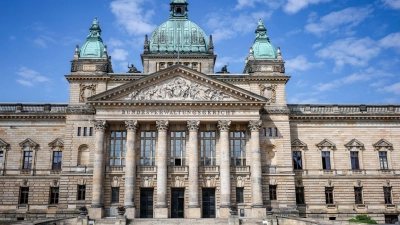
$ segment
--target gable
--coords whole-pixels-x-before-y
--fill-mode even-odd
[[[378,143],[373,144],[373,148],[374,146],[375,150],[379,150],[378,151],[382,149],[393,150],[393,144],[388,141],[384,139],[382,139],[377,142]]]
[[[324,140],[317,144],[316,145],[320,151],[321,150],[327,149],[330,150],[335,150],[336,146],[334,143],[327,139],[324,139]]]
[[[125,102],[134,102],[153,101],[163,102],[168,101],[173,102],[180,101],[187,101],[202,102],[206,101],[219,102],[233,102],[237,101],[250,102],[266,102],[269,100],[264,97],[232,85],[180,65],[176,65],[128,83],[91,97],[87,100],[90,102],[108,101]]]
[[[351,141],[346,144],[345,143],[345,147],[349,150],[364,150],[364,144],[359,141],[356,139],[352,139]]]

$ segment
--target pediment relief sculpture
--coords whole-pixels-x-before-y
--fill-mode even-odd
[[[120,178],[118,176],[114,176],[112,180],[111,186],[114,187],[120,187]]]
[[[173,187],[185,187],[185,178],[182,176],[176,176],[173,178],[172,185],[173,183]]]
[[[346,146],[347,150],[352,151],[364,150],[365,148],[364,149],[364,144],[359,141],[356,139],[352,139],[351,141],[346,144],[345,143],[345,148]]]
[[[237,176],[236,179],[236,187],[244,187],[245,183],[245,177],[241,176]]]
[[[4,151],[9,149],[9,147],[10,145],[6,142],[0,138],[0,150]]]
[[[332,142],[327,139],[324,139],[324,140],[317,144],[315,145],[317,146],[319,150],[323,151],[324,150],[334,150],[336,149],[336,145]]]
[[[231,96],[227,95],[222,91],[184,78],[180,77],[175,77],[177,78],[170,79],[166,81],[144,89],[136,90],[123,99],[127,101],[160,100],[172,100],[195,101],[230,101],[235,100]]]
[[[299,149],[302,150],[306,150],[307,146],[307,144],[298,139],[294,139],[296,140],[293,140],[291,144],[292,148],[293,149],[297,149],[295,150]]]
[[[49,147],[53,148],[51,149],[57,148],[62,149],[64,146],[64,144],[62,140],[58,138],[56,139],[50,143],[49,142]]]
[[[206,187],[216,187],[216,176],[204,175],[202,181],[203,179],[203,185],[201,186]]]
[[[154,185],[155,175],[153,176],[142,176],[141,178],[140,187],[154,187]]]
[[[34,150],[40,145],[38,144],[29,138],[26,139],[22,142],[19,144],[22,150]]]
[[[393,144],[388,141],[384,139],[382,139],[377,142],[378,143],[373,144],[373,146],[377,151],[384,150],[393,150]]]

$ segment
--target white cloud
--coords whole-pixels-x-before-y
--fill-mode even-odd
[[[339,31],[339,26],[345,26],[345,30],[344,32],[348,33],[351,28],[359,24],[371,14],[373,10],[370,6],[365,7],[352,7],[344,9],[340,11],[332,12],[322,17],[317,21],[315,21],[315,14],[312,14],[310,18],[309,23],[305,26],[305,30],[316,35],[320,35],[325,32],[335,33]]]
[[[255,7],[255,4],[258,3],[265,4],[270,8],[274,10],[278,8],[283,5],[286,0],[276,0],[272,1],[268,0],[237,0],[237,4],[235,7],[236,10],[241,9],[248,7]]]
[[[110,3],[111,11],[115,15],[116,19],[116,23],[121,26],[126,30],[128,34],[136,36],[140,35],[149,34],[157,27],[153,24],[149,23],[154,15],[154,10],[143,9],[143,4],[149,3],[149,1],[141,0],[115,0]]]
[[[316,52],[316,55],[321,58],[328,59],[332,59],[335,61],[336,67],[335,69],[340,69],[347,64],[353,66],[363,66],[367,65],[368,61],[373,58],[379,56],[380,50],[375,41],[368,37],[362,39],[350,38],[341,39],[336,41],[327,47],[320,50]]]
[[[296,29],[291,31],[290,31],[285,34],[287,36],[292,36],[302,32],[302,29]]]
[[[328,2],[332,1],[330,0],[288,0],[288,1],[284,7],[284,11],[287,13],[292,14],[296,13],[301,10],[307,7],[312,4],[316,4]]]
[[[380,40],[379,43],[380,46],[386,48],[392,48],[392,47],[396,48],[400,48],[400,32],[396,32],[398,33],[393,33],[388,35]]]
[[[300,55],[293,59],[287,60],[286,61],[286,72],[291,72],[302,71],[306,71],[310,69],[315,67],[319,67],[323,65],[325,63],[321,62],[314,63],[312,62],[308,62],[307,58],[303,55]]]
[[[25,67],[21,67],[16,73],[17,74],[22,78],[15,80],[22,85],[30,87],[37,83],[48,82],[49,80],[47,77],[43,76],[41,76],[38,72],[31,69],[29,69]]]
[[[8,38],[12,41],[13,41],[17,38],[15,36],[11,36]]]
[[[398,95],[400,95],[400,82],[394,84],[387,86],[386,86],[382,88],[378,89],[378,91],[392,93]]]
[[[400,9],[400,0],[381,0],[385,3],[384,4],[394,9]]]
[[[206,21],[206,25],[212,32],[214,44],[222,40],[230,39],[235,37],[241,34],[249,33],[250,32],[254,32],[257,26],[257,22],[260,18],[265,19],[270,17],[273,11],[259,11],[261,12],[246,13],[242,13],[238,15],[232,15],[229,13],[212,13],[205,16],[208,20]]]
[[[126,59],[129,54],[126,50],[122,49],[115,49],[111,54],[113,60],[119,61],[123,61],[126,60]]]
[[[47,48],[49,42],[55,43],[56,41],[53,39],[47,36],[41,36],[39,37],[34,39],[33,42],[35,44],[41,47],[46,48]]]
[[[303,95],[301,94],[300,96],[296,96],[292,98],[289,99],[288,103],[295,104],[313,104],[322,103],[316,98],[312,98],[314,97],[309,98],[305,98],[305,99],[301,97]]]
[[[225,65],[229,64],[228,63],[232,65],[232,64],[237,63],[243,63],[243,65],[245,61],[245,57],[247,57],[247,54],[246,56],[240,57],[234,57],[236,58],[230,57],[226,57],[217,58],[217,60],[215,64],[215,70],[218,71]],[[229,70],[229,65],[228,67],[228,72]]]
[[[110,48],[115,47],[120,47],[124,45],[124,43],[120,40],[112,37],[106,42],[108,47]]]
[[[312,47],[313,49],[318,48],[322,46],[322,43],[321,42],[314,44]]]

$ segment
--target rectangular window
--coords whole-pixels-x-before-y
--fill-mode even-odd
[[[321,152],[322,156],[322,166],[324,170],[329,170],[331,169],[330,156],[330,152],[328,151],[323,151]]]
[[[295,170],[301,170],[303,169],[302,164],[302,152],[300,151],[294,151],[292,152],[293,156],[293,165]]]
[[[77,136],[81,136],[81,127],[78,127],[77,134]]]
[[[392,191],[391,187],[385,187],[383,188],[384,190],[384,196],[385,204],[392,204],[392,196],[391,191]]]
[[[155,164],[155,159],[156,139],[156,132],[154,131],[142,131],[141,134],[141,140],[140,161],[140,165],[143,166],[154,166]]]
[[[28,204],[29,191],[29,187],[20,187],[20,191],[19,204]]]
[[[89,136],[93,136],[93,127],[90,127],[89,130]]]
[[[62,158],[62,151],[54,151],[53,154],[53,159],[52,170],[61,170]]]
[[[83,134],[83,136],[87,136],[87,127],[84,127]]]
[[[384,152],[383,151],[379,152],[380,170],[381,169],[388,169],[388,163],[387,156],[387,152]]]
[[[50,204],[58,204],[59,200],[59,188],[57,187],[51,187],[50,194]]]
[[[271,137],[272,137],[272,128],[268,128],[268,136]]]
[[[276,126],[274,129],[274,136],[277,137],[279,136],[278,128]]]
[[[363,204],[362,191],[362,187],[354,187],[355,200],[355,204]]]
[[[85,200],[86,192],[86,185],[78,185],[78,189],[77,192],[78,190],[77,196],[77,200]]]
[[[267,136],[267,132],[266,128],[263,128],[263,136]]]
[[[3,164],[3,159],[4,161],[3,156],[4,158],[3,153],[4,155],[3,151],[0,151],[0,170],[2,168]]]
[[[201,158],[201,166],[215,166],[216,164],[216,133],[217,132],[214,131],[210,132],[200,132],[200,138]]]
[[[230,132],[230,142],[231,162],[231,166],[246,166],[246,141],[245,132],[243,131],[239,131],[237,132]]]
[[[170,143],[171,149],[171,154],[170,165],[175,166],[182,166],[186,165],[186,132],[184,131],[174,131],[172,132],[171,133]]]
[[[352,151],[350,152],[351,162],[351,166],[352,170],[358,170],[360,169],[359,162],[359,155],[358,153],[360,152]]]
[[[111,203],[119,203],[119,187],[112,187],[112,196]]]
[[[325,191],[326,204],[334,204],[333,197],[333,188],[329,187],[327,187],[326,186]]]
[[[277,185],[269,185],[269,188],[270,200],[277,200]]]
[[[124,166],[125,164],[125,157],[126,137],[126,131],[113,131],[111,132],[110,149],[110,166]]]
[[[31,169],[32,167],[33,152],[31,151],[24,151],[23,165],[23,169]]]
[[[236,203],[244,203],[244,188],[236,188]]]
[[[296,190],[296,203],[299,204],[305,204],[304,191],[304,187],[296,187],[295,192]]]

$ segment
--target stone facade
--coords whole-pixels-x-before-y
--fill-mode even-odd
[[[272,206],[275,214],[326,219],[330,218],[347,219],[359,214],[368,214],[378,221],[382,222],[397,215],[400,193],[398,176],[400,172],[398,146],[400,142],[400,106],[350,105],[287,105],[286,100],[286,84],[290,78],[284,72],[284,62],[279,48],[275,59],[256,59],[251,49],[243,74],[229,74],[226,69],[219,73],[214,73],[215,56],[212,51],[214,47],[211,38],[208,52],[183,56],[179,64],[173,52],[163,57],[156,52],[143,51],[142,57],[145,73],[113,73],[106,47],[100,58],[80,58],[78,48],[72,61],[71,74],[65,77],[70,83],[70,102],[66,104],[0,104],[0,219],[78,216],[80,207],[87,206],[90,220],[116,216],[117,206],[125,206],[125,216],[129,219],[141,217],[152,218],[200,218],[207,217],[228,218],[232,207],[236,205],[240,217],[263,218],[267,207]],[[202,69],[195,69],[186,65],[191,59],[204,60]],[[155,66],[164,61],[173,63],[162,68]],[[264,31],[263,25],[260,21],[258,30]],[[99,67],[108,65],[106,70]]]

